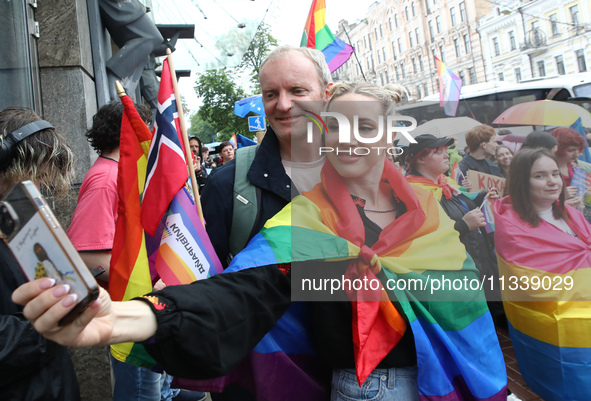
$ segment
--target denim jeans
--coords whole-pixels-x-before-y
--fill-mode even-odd
[[[171,389],[170,384],[173,378],[165,373],[160,374],[152,371],[146,368],[139,367],[119,361],[111,356],[111,361],[115,382],[113,396],[113,401],[171,401],[173,397],[177,395],[180,390],[176,389]]]
[[[380,401],[418,401],[419,397],[417,379],[417,366],[403,368],[375,369],[360,387],[357,382],[356,373],[355,369],[333,369],[332,384],[331,401],[359,401],[363,400]]]

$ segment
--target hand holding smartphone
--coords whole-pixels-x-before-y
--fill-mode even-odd
[[[81,313],[97,298],[99,293],[97,283],[62,228],[57,221],[51,210],[34,184],[30,180],[15,185],[7,195],[0,202],[0,235],[7,244],[26,277],[29,281],[40,278],[47,277],[54,278],[57,284],[68,284],[71,288],[70,293],[77,294],[77,304],[71,312],[60,320],[59,324],[64,325],[72,321]]]

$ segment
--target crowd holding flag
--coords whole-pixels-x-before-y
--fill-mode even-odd
[[[324,54],[331,73],[335,71],[350,58],[352,53],[354,52],[354,48],[337,37],[335,37],[325,22],[325,16],[326,8],[324,0],[313,0],[312,4],[305,26],[300,46],[320,50]]]
[[[120,139],[120,156],[117,187],[119,195],[118,216],[113,248],[109,287],[113,301],[122,301],[146,294],[153,290],[153,282],[160,278],[166,285],[185,284],[222,272],[222,268],[204,228],[195,202],[200,202],[197,196],[194,202],[185,186],[189,166],[184,155],[188,146],[181,146],[189,140],[180,136],[182,121],[178,121],[176,97],[171,83],[174,77],[165,59],[158,99],[159,103],[153,135],[141,119],[130,98],[122,92],[121,98],[124,108]],[[113,345],[111,351],[114,357],[121,361],[157,370],[155,362],[147,353],[142,345],[131,343]]]
[[[462,80],[456,75],[437,57],[435,59],[439,82],[440,103],[440,107],[444,107],[445,114],[449,116],[455,117],[460,97],[460,94],[462,86]]]

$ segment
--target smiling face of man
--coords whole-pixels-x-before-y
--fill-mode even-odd
[[[292,134],[305,134],[308,120],[298,106],[298,102],[307,101],[325,101],[328,97],[328,86],[324,87],[320,82],[319,74],[313,62],[302,53],[295,51],[285,53],[279,58],[266,63],[260,73],[260,80],[266,116],[281,143],[287,143],[291,140]]]

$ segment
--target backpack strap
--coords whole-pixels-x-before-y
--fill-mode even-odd
[[[236,151],[235,164],[235,177],[233,189],[233,211],[229,242],[229,249],[232,257],[242,250],[246,246],[252,235],[253,230],[260,211],[259,199],[260,197],[260,189],[252,184],[247,177],[248,172],[252,164],[259,147],[259,145],[240,148]]]

